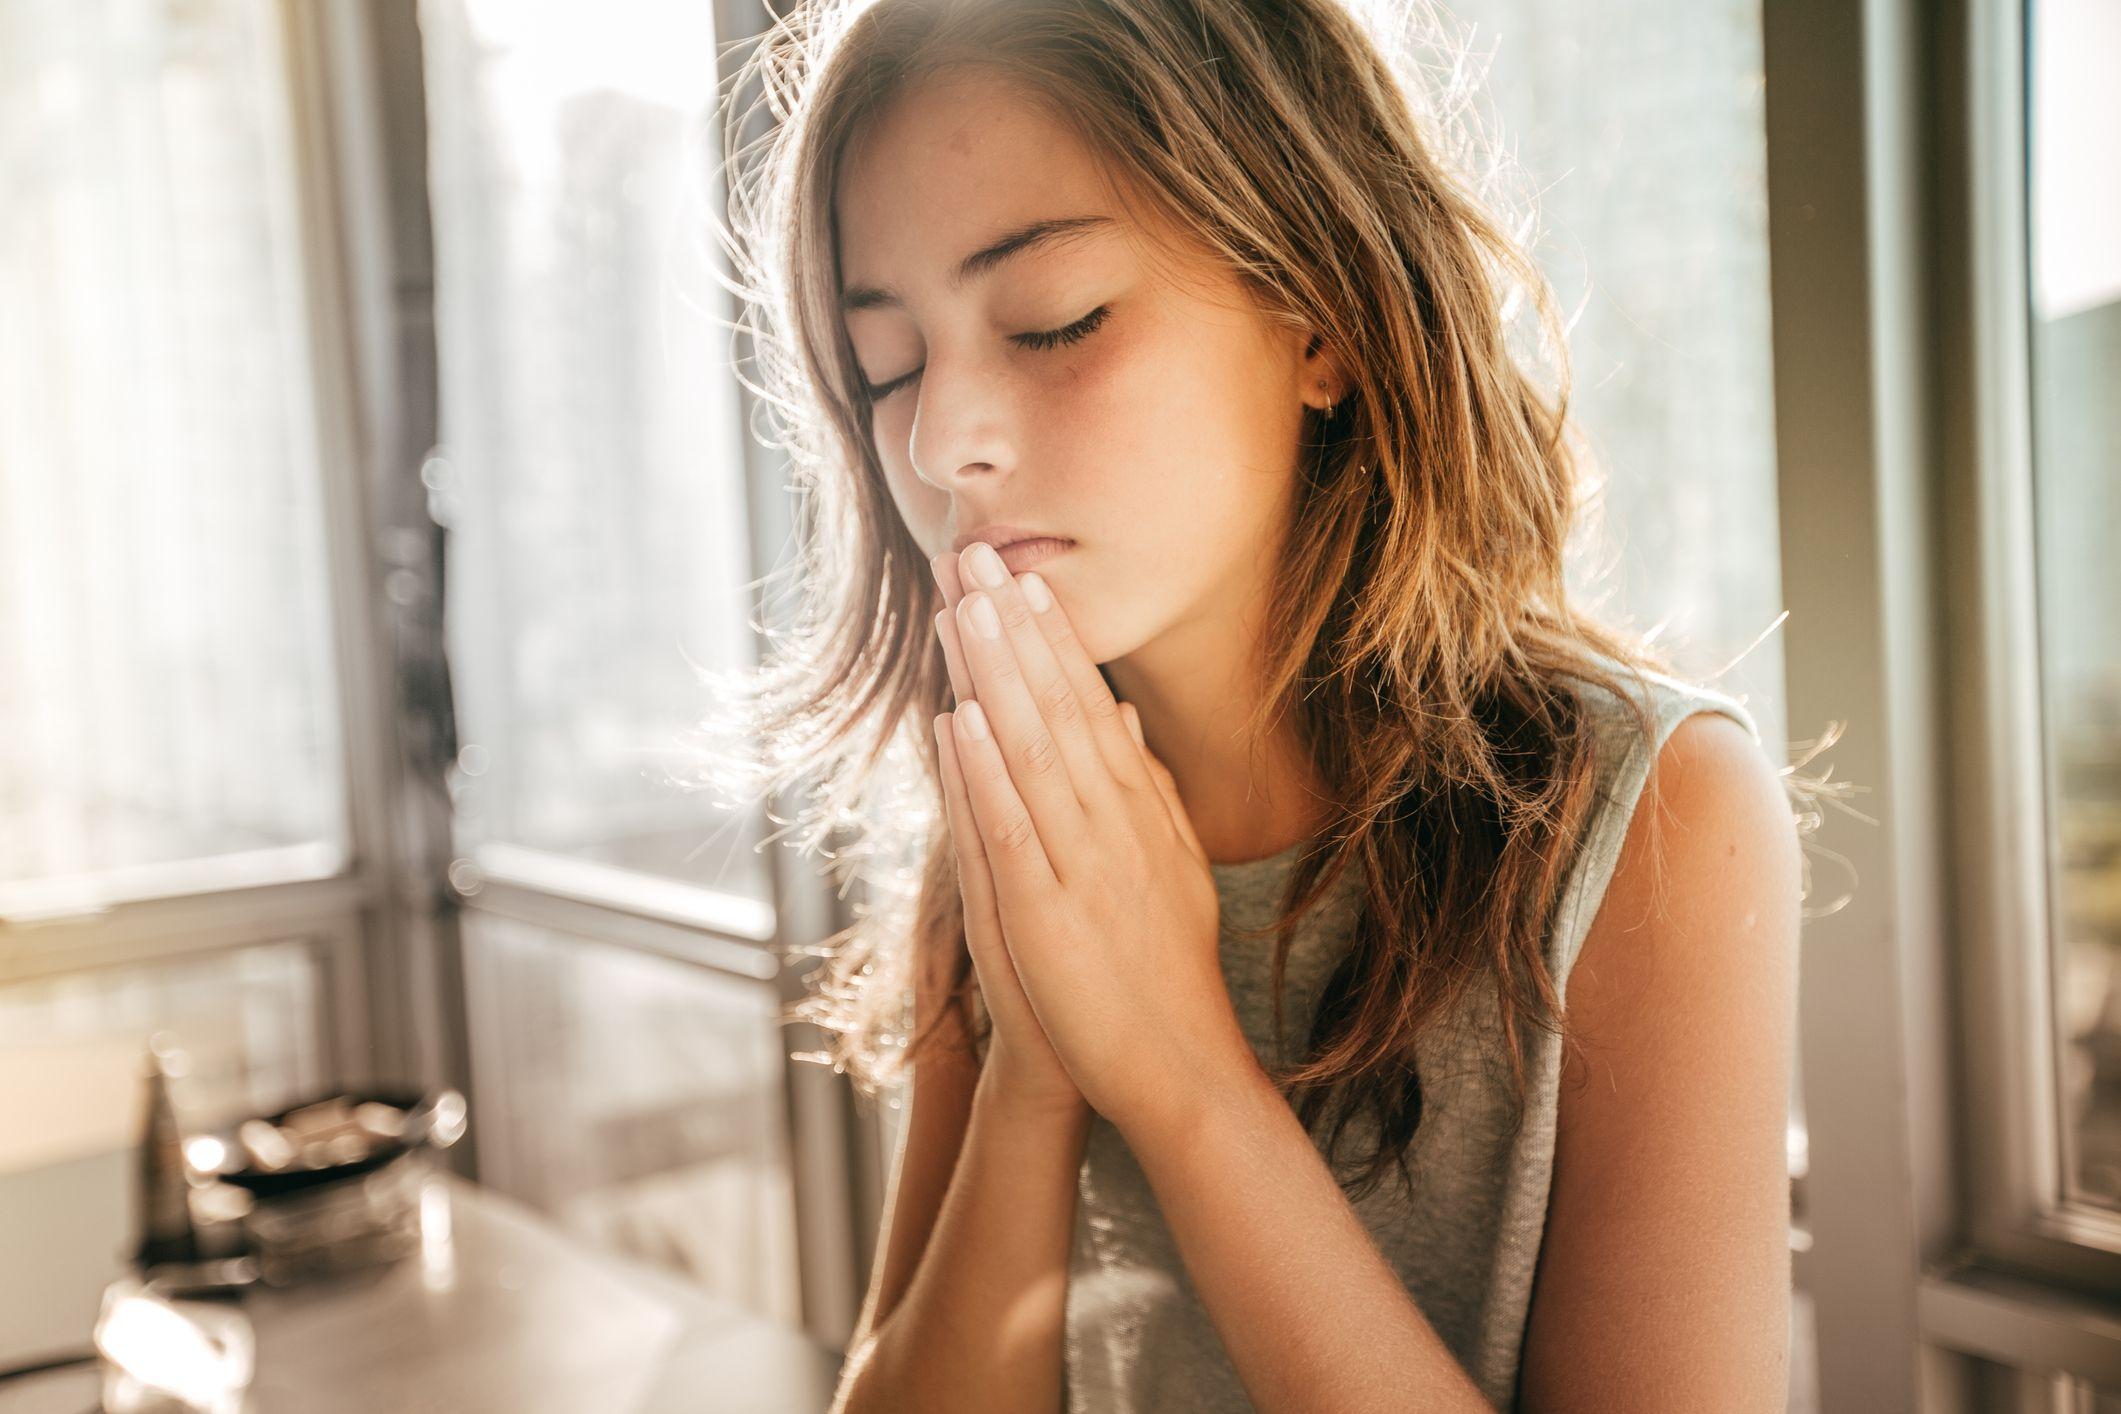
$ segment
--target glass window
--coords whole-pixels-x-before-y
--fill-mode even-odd
[[[0,917],[333,869],[343,857],[345,808],[317,464],[310,435],[284,102],[272,7],[266,0],[113,0],[93,6],[49,0],[0,6],[0,465],[0,873]]]
[[[171,1099],[186,1130],[214,1127],[244,1115],[273,1112],[322,1088],[327,1069],[318,1042],[321,983],[315,953],[306,942],[290,941],[165,964],[74,974],[0,989],[0,1173],[137,1144],[144,1115],[143,1073],[150,1036],[166,1031],[185,1056],[185,1074],[172,1082]]]
[[[2111,156],[2121,144],[2121,92],[2113,82],[2113,56],[2121,52],[2121,8],[2101,0],[2042,0],[2029,8],[2029,228],[2033,441],[2042,692],[2051,817],[2061,1118],[2065,1200],[2121,1212],[2121,615],[2121,573],[2113,548],[2121,528],[2121,340],[2121,169]]]
[[[1782,653],[1779,633],[1758,642],[1782,612],[1769,316],[1762,41],[1758,0],[1636,0],[1587,7],[1556,0],[1459,0],[1451,6],[1485,85],[1475,110],[1517,170],[1499,190],[1508,202],[1537,204],[1534,250],[1571,325],[1572,408],[1603,481],[1604,535],[1572,569],[1572,580],[1612,614],[1656,635],[1684,671],[1709,675],[1747,654],[1717,685],[1746,701],[1770,743],[1781,737]]]
[[[686,2],[546,6],[428,0],[420,6],[427,80],[443,448],[427,469],[452,535],[450,649],[464,749],[457,810],[468,851],[489,843],[552,855],[762,900],[770,890],[755,821],[726,814],[706,795],[659,784],[659,772],[685,766],[677,743],[704,706],[692,664],[719,669],[754,660],[740,424],[724,292],[710,276],[704,137],[717,74],[711,6]]]
[[[775,986],[470,910],[465,917],[476,1094],[472,1097],[483,1180],[542,1209],[585,1236],[687,1274],[727,1300],[765,1316],[801,1323],[792,1171],[786,1139],[785,1059]]]

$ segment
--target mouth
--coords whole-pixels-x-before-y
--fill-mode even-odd
[[[999,555],[1012,575],[1018,575],[1033,567],[1073,549],[1076,542],[1063,537],[1041,536],[1015,540],[996,547]]]

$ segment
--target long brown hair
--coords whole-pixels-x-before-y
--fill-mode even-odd
[[[1330,1112],[1329,1157],[1354,1116],[1371,1116],[1378,1143],[1340,1177],[1359,1196],[1398,1164],[1422,1116],[1415,1037],[1490,981],[1519,1106],[1529,1030],[1567,1031],[1542,943],[1594,796],[1594,725],[1571,682],[1602,685],[1654,731],[1639,669],[1673,672],[1665,657],[1571,604],[1563,570],[1572,531],[1596,510],[1568,419],[1569,376],[1560,318],[1543,276],[1462,171],[1466,134],[1432,95],[1405,90],[1373,35],[1337,0],[832,0],[799,6],[762,39],[724,113],[730,251],[757,352],[756,389],[789,462],[800,509],[793,620],[761,667],[719,679],[715,784],[746,800],[802,779],[814,804],[793,824],[807,853],[840,831],[839,872],[867,886],[855,923],[811,951],[828,959],[789,1017],[816,1022],[834,1041],[824,1059],[873,1097],[933,1046],[986,1042],[928,722],[954,704],[931,618],[942,605],[923,554],[894,505],[874,449],[864,384],[839,314],[832,194],[850,140],[910,85],[959,65],[1000,73],[1080,134],[1125,189],[1228,262],[1267,318],[1343,350],[1350,391],[1305,426],[1284,559],[1273,568],[1261,707],[1246,727],[1253,741],[1289,713],[1339,813],[1298,859],[1275,926],[1274,1017],[1282,1031],[1283,968],[1297,919],[1351,868],[1366,882],[1353,944],[1326,988],[1299,1063],[1277,1077],[1309,1125]],[[1546,392],[1510,349],[1511,309],[1529,317],[1556,378]],[[910,1003],[915,973],[947,982],[952,1000],[917,1031]],[[753,142],[733,98],[755,78],[776,123]]]

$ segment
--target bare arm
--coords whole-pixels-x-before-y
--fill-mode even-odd
[[[1787,1407],[1790,1282],[1787,1123],[1799,963],[1801,854],[1782,787],[1761,751],[1729,717],[1701,712],[1675,728],[1628,834],[1611,886],[1572,972],[1567,999],[1586,1045],[1564,1064],[1549,1223],[1529,1312],[1520,1390],[1523,1407],[1549,1414],[1700,1409],[1775,1414]],[[1645,827],[1661,815],[1662,838],[1653,845]]]
[[[1020,1102],[989,1072],[980,1073],[962,1146],[930,1238],[900,1302],[876,1323],[873,1337],[853,1348],[832,1414],[885,1414],[890,1411],[1052,1414],[1059,1409],[1062,1323],[1079,1171],[1090,1120],[1087,1106],[1058,1110]]]
[[[885,1211],[868,1294],[847,1350],[857,1353],[904,1296],[931,1235],[963,1145],[980,1067],[958,1016],[946,1013],[947,974],[931,964],[915,985],[916,1025],[923,1032],[934,1019],[941,1033],[916,1063],[886,1196]]]

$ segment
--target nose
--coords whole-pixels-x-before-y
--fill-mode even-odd
[[[937,372],[938,361],[932,358],[912,391],[919,397],[908,445],[909,460],[917,477],[940,491],[957,494],[973,484],[990,485],[1008,463],[1003,435],[1004,400],[995,384],[973,372]]]

